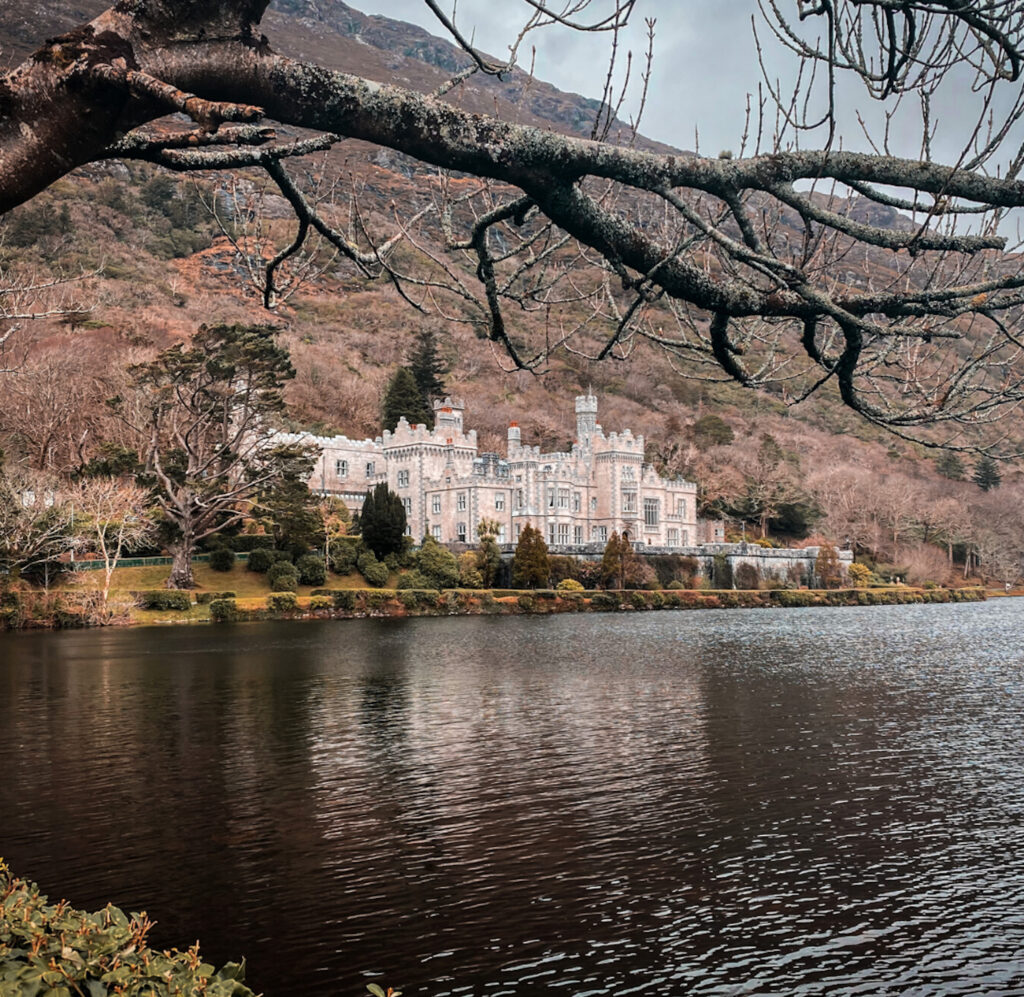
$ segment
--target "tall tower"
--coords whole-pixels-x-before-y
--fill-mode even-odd
[[[580,445],[585,446],[589,445],[590,441],[596,430],[598,406],[597,398],[588,392],[586,395],[576,396],[575,401],[576,423],[576,437]]]

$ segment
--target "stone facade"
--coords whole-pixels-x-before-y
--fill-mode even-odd
[[[342,436],[328,438],[288,435],[287,440],[316,444],[321,454],[308,484],[315,492],[339,496],[356,512],[366,491],[382,480],[404,500],[409,532],[416,539],[429,534],[444,543],[476,543],[476,524],[485,519],[498,522],[500,542],[514,544],[526,523],[540,529],[551,548],[581,548],[593,544],[602,547],[612,532],[626,532],[635,544],[677,551],[716,538],[697,523],[697,487],[692,481],[663,479],[644,459],[644,438],[629,431],[605,433],[597,421],[598,400],[590,394],[575,399],[576,438],[569,452],[542,453],[539,447],[524,445],[517,423],[508,428],[507,455],[478,452],[476,431],[463,428],[464,404],[449,397],[435,404],[435,429],[400,421],[395,430],[372,440],[351,440]]]

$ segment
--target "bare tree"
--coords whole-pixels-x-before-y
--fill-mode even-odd
[[[137,484],[102,477],[83,479],[68,495],[76,511],[75,529],[85,546],[96,550],[104,564],[104,581],[101,593],[103,610],[106,611],[112,576],[123,556],[156,536],[156,524],[148,514],[149,493]]]
[[[21,467],[2,465],[0,469],[0,578],[4,583],[19,575],[39,576],[48,588],[51,564],[62,555],[75,549],[80,543],[73,530],[73,510],[64,493],[60,482],[52,476]]]
[[[673,354],[683,375],[712,374],[750,386],[780,383],[790,404],[832,384],[850,408],[906,437],[938,424],[947,431],[926,442],[966,448],[968,427],[988,427],[1024,402],[1024,342],[1018,333],[1024,281],[1002,229],[1007,211],[1024,205],[1019,142],[1022,13],[1018,3],[953,4],[942,0],[797,0],[794,7],[761,0],[771,30],[809,67],[790,95],[767,84],[737,158],[658,154],[608,142],[618,101],[608,90],[589,142],[465,112],[447,98],[469,73],[508,71],[479,53],[433,0],[424,0],[469,57],[465,72],[427,96],[277,55],[258,30],[268,0],[122,0],[95,20],[51,41],[0,83],[0,213],[23,202],[78,165],[113,157],[144,159],[178,171],[261,167],[297,215],[298,229],[278,268],[316,232],[363,274],[387,278],[417,306],[478,322],[519,368],[541,369],[556,347],[597,357],[624,356],[642,338]],[[402,273],[364,231],[351,237],[325,220],[286,170],[287,159],[329,147],[342,135],[386,146],[434,167],[479,178],[479,184],[457,193],[442,173],[417,212],[435,206],[448,254],[439,254],[409,228],[402,233],[425,251],[428,269]],[[836,80],[845,71],[864,80],[872,97],[920,102],[921,153],[909,158],[892,155],[883,137],[869,153],[842,150],[835,140]],[[967,68],[984,97],[979,125],[966,136],[963,154],[946,167],[932,161],[930,103],[943,78]],[[551,8],[541,0],[522,0],[529,19],[511,51],[512,62],[526,33],[546,25],[619,33],[636,0],[615,0],[609,14],[587,20],[588,0]],[[513,335],[506,309],[555,309],[566,300],[591,307],[588,318],[560,317],[532,347]],[[185,113],[195,125],[189,132],[154,133],[141,126],[171,112]],[[271,119],[317,133],[294,142],[277,142],[266,124]],[[859,210],[863,205],[907,214],[907,225],[877,224]],[[1020,448],[998,428],[984,444],[992,451]],[[819,150],[801,149],[802,134],[825,128]],[[277,293],[272,274],[263,287],[269,300]],[[1014,87],[1008,110],[997,98]],[[814,87],[824,78],[824,97],[814,100]]]

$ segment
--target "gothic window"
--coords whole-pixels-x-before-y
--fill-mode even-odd
[[[591,512],[596,512],[598,505],[598,498],[595,496],[590,499],[590,508]]]
[[[684,519],[686,515],[686,502],[685,498],[679,498],[676,502],[676,515]]]
[[[524,493],[523,489],[517,489],[516,494],[516,507],[521,510],[524,506]]]
[[[637,513],[637,493],[634,491],[624,491],[622,494],[622,509],[623,513]]]
[[[438,495],[434,495],[432,498],[432,513],[436,515],[441,513],[441,497]]]
[[[465,511],[467,507],[466,492],[457,492],[457,511]]]
[[[667,542],[669,546],[679,546],[679,530],[675,528],[669,528],[667,531]]]
[[[631,466],[624,466],[622,469],[622,480],[631,481],[635,480],[635,469]]]
[[[335,463],[336,476],[340,479],[347,478],[348,474],[348,460],[338,459]]]
[[[555,541],[555,524],[549,522],[547,530],[548,534],[547,543],[550,545],[554,545]]]
[[[657,527],[659,523],[659,509],[660,503],[658,499],[644,498],[644,521],[646,527]]]
[[[558,509],[569,509],[569,488],[558,488]]]
[[[409,470],[399,470],[397,476],[397,481],[398,487],[408,487],[409,483]]]
[[[580,546],[583,542],[583,527],[578,525],[573,527],[573,543]]]
[[[608,531],[607,526],[594,526],[592,532],[592,538],[595,542],[606,543],[608,538]]]
[[[547,490],[547,505],[549,509],[554,509],[556,501],[556,489],[550,486]]]

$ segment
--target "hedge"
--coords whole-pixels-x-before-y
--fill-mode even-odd
[[[196,603],[200,605],[208,604],[217,600],[232,599],[236,599],[236,593],[232,591],[215,592],[215,591],[204,592],[195,593]]]
[[[191,609],[192,601],[191,593],[187,591],[161,589],[136,592],[133,595],[142,609],[151,610],[174,610],[187,612]]]

